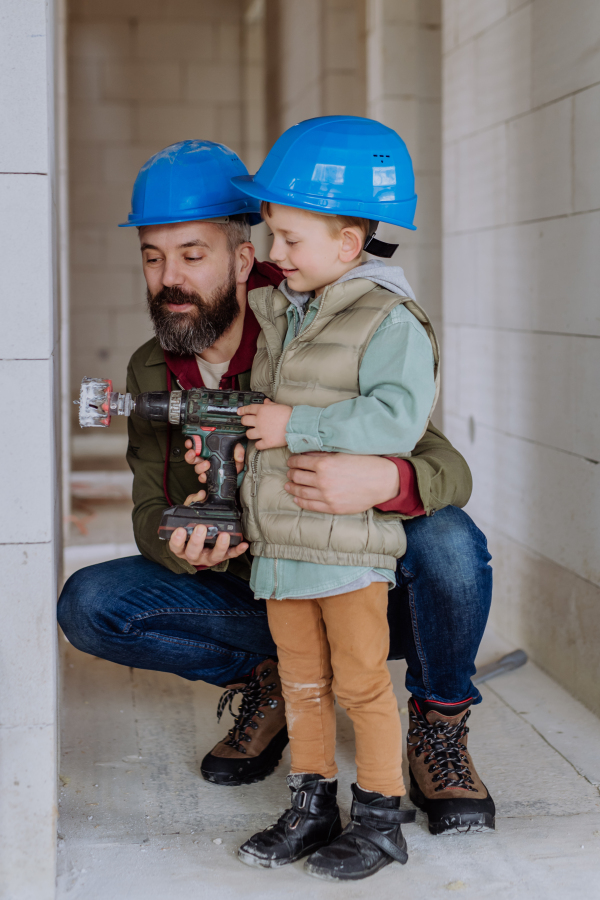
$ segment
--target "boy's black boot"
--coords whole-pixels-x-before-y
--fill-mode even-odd
[[[238,852],[239,859],[249,865],[265,867],[277,867],[292,863],[335,839],[341,832],[341,820],[336,798],[337,792],[337,781],[326,781],[318,774],[297,774],[286,777],[292,794],[292,806],[281,816],[276,824],[253,836],[241,846]]]
[[[469,728],[466,724],[471,712],[464,705],[455,709],[442,708],[444,713],[432,702],[423,701],[413,697],[409,702],[409,725],[407,744],[410,773],[410,800],[427,814],[430,833],[437,835],[447,833],[495,830],[495,804],[475,768],[467,746]]]
[[[352,790],[354,799],[351,811],[351,821],[339,838],[311,855],[305,864],[306,871],[313,876],[330,881],[359,880],[372,875],[395,860],[405,865],[408,858],[406,841],[402,833],[401,825],[415,821],[415,810],[400,810],[400,797],[385,796],[380,793],[365,791],[354,783]]]

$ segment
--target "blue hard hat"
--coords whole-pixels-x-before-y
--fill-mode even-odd
[[[173,223],[224,217],[243,214],[248,215],[251,226],[261,221],[260,204],[232,184],[232,177],[248,175],[247,169],[238,156],[223,144],[199,140],[187,140],[170,145],[150,158],[141,169],[134,184],[132,195],[132,209],[127,222],[121,223],[120,227]]]
[[[275,143],[255,176],[241,175],[232,178],[232,183],[253,198],[317,212],[351,216],[385,222],[415,230],[413,222],[417,198],[415,193],[412,161],[404,142],[394,130],[374,120],[351,116],[326,116],[306,120],[288,129]]]

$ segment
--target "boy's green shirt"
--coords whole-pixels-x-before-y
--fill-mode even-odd
[[[167,423],[145,422],[134,415],[128,419],[129,439],[127,461],[133,473],[133,524],[135,540],[142,555],[176,573],[196,574],[196,567],[170,553],[168,542],[158,539],[158,527],[163,510],[168,506],[163,489],[163,476],[167,439]],[[466,506],[472,490],[471,473],[465,460],[438,429],[429,423],[427,431],[417,444],[409,461],[415,470],[421,500],[427,516],[448,505]],[[127,372],[127,390],[135,395],[142,392],[167,390],[167,370],[162,350],[154,337],[138,349],[131,358]],[[173,504],[182,504],[188,495],[196,493],[200,486],[193,467],[184,461],[185,448],[181,430],[172,428],[168,475],[168,491]],[[216,571],[225,570],[249,581],[251,561],[246,555],[215,567]],[[249,388],[249,372],[246,378],[240,377],[240,388]]]

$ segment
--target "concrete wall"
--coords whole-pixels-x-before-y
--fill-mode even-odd
[[[145,308],[145,283],[141,272],[136,229],[118,229],[116,224],[127,219],[133,183],[138,170],[151,155],[170,143],[189,138],[202,138],[222,142],[243,155],[242,93],[253,88],[242,76],[242,0],[69,0],[70,19],[69,38],[71,237],[71,293],[72,327],[71,388],[76,396],[82,375],[109,375],[119,390],[124,389],[126,365],[133,351],[152,335]],[[248,54],[256,53],[256,41],[248,46]]]
[[[279,0],[279,35],[276,46],[280,61],[278,109],[269,108],[269,114],[278,116],[278,134],[297,122],[314,116],[338,114],[365,115],[364,52],[364,3],[359,0],[306,0],[302,4],[291,0]],[[268,53],[274,50],[269,42]]]
[[[600,128],[600,6],[593,0],[571,4],[556,0],[446,0],[444,8],[444,282],[446,429],[472,464],[476,485],[470,511],[489,536],[495,563],[494,623],[507,638],[524,646],[538,663],[595,711],[600,712],[600,562],[599,546],[600,474],[600,420],[596,390],[600,377],[600,316],[598,304],[600,225],[600,181],[598,159]]]
[[[0,376],[3,387],[0,403],[0,471],[0,576],[2,581],[0,651],[0,890],[5,900],[50,900],[54,895],[56,828],[56,562],[58,546],[57,439],[59,420],[59,396],[57,320],[57,274],[54,259],[55,209],[53,83],[54,40],[53,3],[42,0],[0,0],[0,256],[2,269],[0,315]]]
[[[441,66],[441,0],[367,0],[366,73],[367,115],[395,129],[405,141],[413,160],[418,200],[415,221],[418,231],[412,232],[384,224],[377,231],[383,238],[400,244],[390,263],[403,267],[419,301],[428,312],[441,340],[442,335],[441,312]],[[442,405],[440,401],[434,416],[435,425],[442,426]]]

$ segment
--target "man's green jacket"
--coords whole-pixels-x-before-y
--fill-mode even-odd
[[[167,423],[144,421],[134,415],[128,419],[129,437],[127,460],[134,474],[133,491],[133,523],[135,539],[140,552],[147,558],[163,565],[174,572],[196,574],[196,567],[172,555],[167,542],[158,539],[158,528],[163,510],[169,506],[164,489],[165,471],[167,492],[173,504],[182,504],[189,495],[197,492],[200,486],[193,467],[184,461],[185,448],[181,429],[172,428],[169,441]],[[470,497],[472,480],[466,461],[441,432],[431,424],[407,461],[414,467],[421,499],[426,515],[449,505],[464,506]],[[127,374],[127,391],[135,395],[141,392],[167,390],[167,368],[164,353],[154,338],[134,352],[129,364]],[[245,555],[229,562],[228,571],[249,581],[251,563]],[[249,389],[249,372],[238,375],[239,388]],[[165,469],[165,457],[169,443],[170,448],[168,465]],[[228,568],[226,563],[216,569]]]

